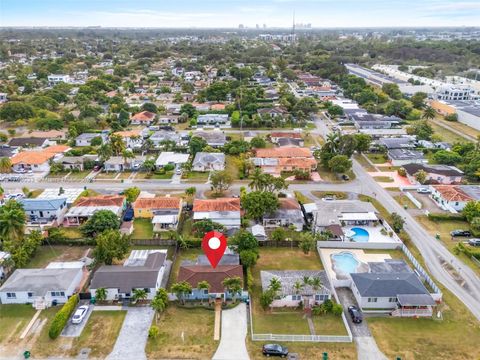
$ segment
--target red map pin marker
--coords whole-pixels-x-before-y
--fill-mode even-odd
[[[202,248],[210,263],[213,268],[217,268],[216,267],[224,254],[227,246],[227,239],[225,235],[219,232],[215,231],[211,231],[206,233],[202,241]]]

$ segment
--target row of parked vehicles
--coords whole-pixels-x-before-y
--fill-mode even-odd
[[[453,237],[468,237],[472,236],[471,232],[468,230],[464,230],[458,229],[450,232],[450,235]],[[468,244],[472,246],[480,246],[480,238],[472,238],[468,240]]]

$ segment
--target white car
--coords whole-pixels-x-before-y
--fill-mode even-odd
[[[425,187],[421,187],[423,188],[419,188],[418,187],[417,192],[423,194],[427,194],[431,193],[430,189]]]
[[[75,324],[80,324],[86,316],[88,312],[89,308],[89,306],[87,305],[83,305],[79,307],[78,308],[75,312],[72,318],[72,323]]]

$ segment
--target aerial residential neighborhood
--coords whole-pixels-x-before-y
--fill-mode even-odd
[[[223,2],[142,2],[49,1],[44,2],[4,0],[0,12],[0,359],[107,359],[111,360],[184,359],[244,360],[276,356],[290,359],[351,360],[480,360],[480,71],[480,9],[475,1],[395,2],[384,6],[373,0],[326,2],[307,1]]]

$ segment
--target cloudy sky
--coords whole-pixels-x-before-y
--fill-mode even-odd
[[[258,25],[287,27],[291,26],[293,13],[295,10],[297,23],[310,23],[315,27],[370,27],[393,26],[480,26],[480,0],[173,0],[13,0],[0,0],[0,26],[94,26],[117,27],[238,27],[239,23],[251,27]]]

